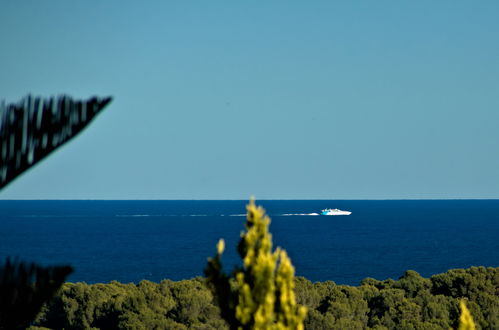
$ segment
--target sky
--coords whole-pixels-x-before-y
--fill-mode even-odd
[[[114,100],[82,133],[0,192],[0,199],[248,199],[251,195],[259,199],[400,199],[499,198],[499,1],[176,1],[31,1],[2,1],[0,7],[0,99],[15,103],[29,93],[41,96],[68,94],[76,98],[113,95]]]

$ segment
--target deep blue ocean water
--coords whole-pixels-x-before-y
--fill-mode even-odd
[[[246,201],[0,201],[0,258],[13,257],[46,265],[71,264],[76,270],[68,280],[94,283],[115,280],[123,282],[138,282],[143,279],[158,281],[165,279],[180,280],[202,275],[207,257],[214,255],[217,240],[223,237],[227,243],[223,261],[227,272],[240,262],[235,248],[244,227]],[[314,281],[332,280],[339,284],[358,285],[363,278],[372,277],[377,279],[398,278],[409,268],[427,277],[454,268],[466,268],[472,266],[499,267],[499,200],[493,200],[331,201],[320,200],[288,201],[257,201],[258,205],[263,205],[272,219],[270,230],[273,236],[274,245],[286,249],[296,269],[296,274]],[[351,216],[322,216],[300,215],[318,212],[324,208],[337,208],[353,211]]]

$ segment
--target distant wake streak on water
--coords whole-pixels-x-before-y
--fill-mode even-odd
[[[152,215],[144,214],[137,214],[125,215],[121,214],[119,215],[114,215],[117,217],[200,217],[217,216],[226,217],[224,216],[233,217],[244,217],[247,215],[245,214],[227,214],[229,215],[223,214],[218,215],[200,214],[189,214],[171,215],[173,214],[158,215],[150,214]],[[321,214],[315,213],[289,213],[291,214],[285,213],[287,214],[279,214],[269,215],[272,216],[318,216]]]
[[[130,215],[124,214],[118,214],[120,215],[115,215],[115,217],[121,217],[125,218],[134,217],[206,217],[210,215],[204,214],[181,214],[177,215],[169,214],[128,214]]]
[[[245,214],[227,214],[229,215],[223,214],[218,215],[200,214],[181,214],[177,215],[167,214],[162,215],[148,214],[129,214],[131,215],[123,214],[118,214],[120,215],[115,215],[115,217],[200,217],[217,216],[226,217],[224,216],[231,217],[244,217],[247,215]],[[284,214],[279,214],[269,215],[272,216],[317,216],[321,214],[316,213],[294,213],[286,214],[288,213]]]
[[[138,217],[200,217],[217,216],[226,217],[224,216],[233,217],[245,217],[247,214],[222,214],[218,215],[206,214],[117,214],[113,217],[129,218]],[[76,218],[83,217],[81,218],[98,217],[106,217],[107,215],[35,215],[20,215],[15,217],[24,218]],[[317,216],[321,215],[318,213],[287,213],[283,214],[274,214],[269,216]]]
[[[280,216],[317,216],[320,214],[316,213],[299,213],[295,214],[283,214]]]

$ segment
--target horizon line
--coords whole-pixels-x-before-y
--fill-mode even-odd
[[[370,198],[362,199],[364,198],[346,199],[344,198],[334,199],[319,198],[315,199],[309,198],[302,199],[298,198],[280,199],[271,198],[255,199],[257,201],[428,201],[435,200],[433,201],[446,200],[499,200],[499,196],[498,198]],[[87,199],[56,199],[4,199],[0,198],[0,201],[248,201],[252,198],[244,199],[196,199],[198,198],[190,199],[146,199],[142,198],[136,199],[93,199],[89,198]]]

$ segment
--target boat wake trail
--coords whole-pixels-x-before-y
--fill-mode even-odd
[[[115,217],[126,218],[133,218],[156,217],[209,217],[207,216],[215,217],[219,216],[224,217],[246,217],[246,214],[221,214],[217,215],[203,214],[116,214]],[[285,214],[274,214],[269,216],[319,216],[319,213],[287,213]]]
[[[280,216],[317,216],[320,214],[318,213],[298,213],[294,214],[283,214]]]

